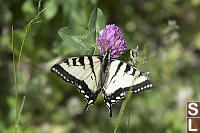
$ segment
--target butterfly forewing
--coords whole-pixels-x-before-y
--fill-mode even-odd
[[[108,76],[103,88],[106,96],[105,102],[109,102],[105,104],[107,105],[111,105],[109,104],[115,103],[119,100],[124,97],[126,91],[127,92],[131,86],[132,88],[132,93],[136,93],[144,90],[152,88],[152,86],[151,82],[147,76],[138,70],[133,66],[125,62],[118,60],[112,59],[109,67],[108,70],[109,75]]]
[[[87,106],[94,103],[100,90],[98,88],[98,83],[100,74],[101,64],[102,59],[101,56],[83,56],[79,57],[74,57],[65,59],[55,64],[51,69],[51,71],[56,73],[56,74],[67,82],[69,82],[77,85],[79,90],[84,96],[84,98],[88,100]]]

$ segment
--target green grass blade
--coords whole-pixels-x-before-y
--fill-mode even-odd
[[[12,25],[11,32],[11,41],[12,49],[13,61],[13,65],[14,77],[15,91],[15,98],[16,96],[15,102],[16,100],[15,106],[16,110],[15,111],[15,127],[14,130],[15,128],[15,133],[17,133],[17,127],[18,127],[16,123],[17,123],[18,113],[18,88],[17,81],[16,66],[15,60],[14,47],[14,34],[13,36],[14,29]]]
[[[14,39],[13,35],[13,31],[14,29],[12,25],[11,34],[11,40],[12,48],[13,62],[14,76],[14,82],[16,87],[17,82],[16,69],[15,57],[14,50],[14,46],[13,39]]]
[[[21,115],[24,105],[26,98],[26,96],[23,96],[23,98],[20,108],[18,115],[18,117],[16,123],[17,128],[21,117]]]

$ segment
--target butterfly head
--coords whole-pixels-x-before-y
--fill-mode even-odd
[[[103,58],[105,60],[110,60],[111,56],[109,49],[105,54]]]
[[[105,73],[107,68],[108,68],[109,64],[110,64],[111,56],[109,51],[107,51],[103,58],[103,64],[102,62],[103,70],[104,74]]]

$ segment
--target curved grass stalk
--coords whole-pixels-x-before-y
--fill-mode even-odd
[[[14,72],[15,88],[16,103],[15,122],[15,133],[19,132],[18,131],[19,123],[21,115],[23,108],[26,98],[26,96],[24,96],[21,104],[19,108],[18,101],[18,83],[20,68],[21,58],[24,45],[25,41],[29,31],[30,31],[31,26],[35,21],[36,23],[36,21],[42,12],[44,12],[46,8],[42,9],[44,10],[39,11],[41,3],[41,0],[40,0],[38,6],[38,13],[35,18],[31,19],[31,20],[27,25],[25,31],[24,37],[22,41],[19,53],[18,61],[17,66],[17,73],[16,70],[16,64],[14,52],[13,33],[13,25],[12,28],[12,33],[11,38],[13,57]]]

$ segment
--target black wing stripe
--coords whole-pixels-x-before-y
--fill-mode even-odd
[[[97,56],[97,58],[101,61],[101,65],[103,61],[103,57],[101,56]]]
[[[129,64],[126,64],[126,67],[124,71],[125,73],[129,72],[131,68]]]
[[[133,70],[132,75],[135,75],[136,69],[134,67]]]
[[[89,89],[86,83],[85,82],[80,80],[76,78],[72,75],[70,74],[61,67],[61,66],[57,64],[55,65],[51,68],[52,73],[53,72],[56,73],[59,77],[63,78],[66,82],[69,82],[75,84],[80,85],[84,88],[88,89],[89,92]],[[58,73],[61,73],[63,75],[65,76],[62,76]]]
[[[124,98],[125,94],[125,92],[128,92],[130,88],[131,87],[126,87],[128,88],[120,88],[117,90],[111,95],[106,97],[106,101],[113,104],[114,103],[115,103],[120,100]],[[137,93],[141,91],[147,90],[153,88],[152,84],[150,80],[146,80],[146,81],[136,85],[134,85],[131,91],[133,92],[131,93]]]
[[[150,80],[147,80],[145,81],[133,86],[132,91],[132,93],[137,93],[141,91],[153,88],[152,84]],[[126,88],[125,87],[125,91],[129,91],[129,89],[130,87]]]
[[[69,65],[69,60],[67,59],[63,61],[68,64],[66,65]]]
[[[123,64],[123,62],[120,62],[117,67],[117,69],[114,75],[115,77]]]
[[[84,61],[84,57],[82,55],[79,59],[80,64],[83,66],[85,65]]]
[[[78,58],[72,58],[73,66],[76,66],[76,59]]]
[[[123,62],[120,62],[117,67],[117,70],[116,70],[114,75],[112,77],[110,81],[112,81],[112,79],[116,76],[120,69],[123,64]]]
[[[93,60],[91,56],[88,56],[88,59],[90,63],[90,66],[95,77],[95,81],[96,79],[96,75],[94,71],[94,67]],[[97,84],[97,81],[96,82]]]

